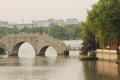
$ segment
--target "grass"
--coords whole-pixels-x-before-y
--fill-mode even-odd
[[[118,54],[118,60],[120,60],[120,54]]]
[[[82,60],[97,60],[97,57],[93,56],[81,55],[80,58]]]

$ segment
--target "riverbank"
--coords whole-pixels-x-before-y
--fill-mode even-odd
[[[80,58],[82,60],[97,60],[97,57],[93,56],[91,56],[81,55]]]

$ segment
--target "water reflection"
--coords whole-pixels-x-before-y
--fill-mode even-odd
[[[51,47],[48,47],[45,53],[45,56],[52,57],[56,57],[57,56],[57,52],[54,48],[50,46]]]
[[[98,61],[97,64],[97,70],[99,74],[97,76],[98,79],[103,80],[120,80],[119,74],[118,71],[119,73],[119,68],[118,64],[112,62]]]
[[[96,76],[97,76],[96,61],[84,61],[83,64],[84,66],[85,78],[84,80],[97,80]]]
[[[34,49],[30,43],[27,42],[23,43],[20,47],[18,52],[18,56],[24,58],[34,58],[35,57],[35,53]]]
[[[35,58],[19,58],[19,62],[20,66],[34,66],[35,64]]]
[[[120,76],[119,78],[120,72],[120,67],[119,65],[112,62],[100,61],[80,61],[79,57],[75,56],[71,56],[67,57],[63,56],[51,57],[44,57],[38,56],[35,58],[24,58],[14,57],[10,57],[6,59],[0,59],[0,79],[5,80],[120,80]]]
[[[119,74],[120,76],[119,72],[120,70],[118,69],[120,69],[119,65],[113,62],[101,61],[87,61],[83,62],[84,66],[85,76],[85,80],[120,80]]]
[[[83,76],[82,71],[82,64],[81,66],[79,61],[78,63],[78,58],[72,57],[67,57],[61,56],[54,58],[48,57],[44,57],[28,58],[27,59],[16,57],[10,57],[7,59],[3,61],[1,59],[0,62],[3,62],[5,63],[3,64],[0,63],[1,67],[0,65],[0,79],[9,80],[62,80],[60,79],[65,80],[63,79],[70,80],[78,80],[79,76],[78,78],[78,72],[81,71],[80,73],[81,77]],[[79,67],[79,71],[78,69]]]
[[[77,55],[76,57],[76,53],[73,57],[73,55],[69,56],[56,56],[56,52],[55,52],[52,50],[49,51],[45,53],[47,53],[46,56],[38,56],[30,58],[29,52],[27,54],[23,52],[22,54],[26,54],[29,58],[14,57],[10,56],[7,58],[1,58],[0,61],[0,80],[120,80],[120,65],[113,63],[115,62],[97,61],[81,61]],[[71,52],[71,54],[74,54],[74,52]],[[79,53],[78,51],[77,54]],[[27,50],[29,51],[31,50]],[[24,55],[23,57],[25,57]]]

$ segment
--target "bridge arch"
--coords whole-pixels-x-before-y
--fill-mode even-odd
[[[8,51],[8,55],[17,55],[18,57],[18,52],[21,45],[26,42],[30,43],[33,47],[37,56],[38,55],[41,53],[42,55],[50,45],[51,46],[57,51],[57,55],[63,55],[67,53],[68,53],[68,49],[66,45],[61,41],[57,39],[55,39],[55,38],[44,33],[42,35],[38,33],[20,33],[18,34],[10,34],[4,37],[0,40],[0,47],[1,47],[7,50]]]
[[[45,55],[45,53],[46,51],[49,46],[44,46],[44,47],[40,49],[40,51],[38,55]]]
[[[45,56],[46,50],[50,47],[54,48],[56,52],[58,52],[56,48],[52,46],[47,45],[47,46],[42,47],[40,50],[38,55],[42,55]]]
[[[16,43],[12,50],[11,56],[18,56],[19,50],[21,46],[25,43],[29,43],[33,48],[34,49],[33,45],[29,42],[23,41],[25,42],[22,42]]]

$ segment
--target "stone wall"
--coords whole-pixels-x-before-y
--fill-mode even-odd
[[[117,60],[118,58],[117,51],[115,50],[107,50],[101,49],[97,49],[96,54],[97,58],[99,59],[112,60]]]
[[[40,34],[42,33],[21,33],[17,34],[11,34],[7,35],[0,40],[0,47],[6,49],[4,50],[8,51],[8,55],[17,55],[18,53],[19,47],[25,42],[27,42],[31,44],[35,50],[37,56],[38,55],[39,55],[41,51],[42,54],[46,52],[44,51],[48,48],[47,47],[51,46],[51,47],[55,48],[55,51],[56,49],[58,55],[63,55],[67,53],[68,55],[68,52],[66,44],[59,40],[55,38],[44,33]]]

